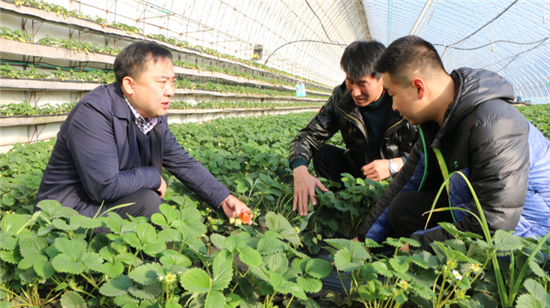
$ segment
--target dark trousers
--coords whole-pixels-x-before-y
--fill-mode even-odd
[[[108,216],[108,213],[103,215],[104,212],[115,206],[130,203],[135,203],[131,205],[129,205],[109,212],[114,212],[121,216],[123,219],[127,219],[129,215],[133,217],[147,217],[149,220],[154,213],[161,213],[159,207],[162,203],[162,200],[157,192],[149,189],[141,189],[118,200],[109,204],[104,204],[102,208],[100,203],[89,204],[84,207],[86,208],[81,208],[75,209],[81,214],[88,217],[94,217],[101,207],[101,210],[97,217]],[[107,233],[111,231],[107,228],[101,227],[95,229],[93,233]]]
[[[364,177],[360,170],[353,167],[344,155],[345,150],[334,146],[325,144],[314,156],[313,161],[314,168],[318,177],[322,177],[335,182],[342,184],[341,177],[341,173],[348,173],[355,177]]]
[[[437,193],[436,191],[421,192],[413,191],[401,193],[394,197],[389,207],[388,216],[396,238],[405,237],[410,237],[415,231],[424,230],[429,213],[423,216],[421,215],[430,210]],[[450,211],[433,212],[427,229],[438,226],[438,222],[454,222]],[[448,197],[444,190],[434,208],[441,208],[449,206]]]

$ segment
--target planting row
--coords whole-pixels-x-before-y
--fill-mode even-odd
[[[115,81],[115,77],[112,71],[95,70],[81,71],[76,71],[72,69],[63,70],[59,67],[55,70],[50,72],[37,70],[34,65],[29,65],[27,70],[20,70],[13,67],[6,63],[5,65],[0,65],[0,76],[2,77],[15,79],[24,78],[44,80],[90,82],[108,84]],[[295,93],[292,91],[284,91],[265,89],[254,87],[231,85],[215,83],[210,81],[206,82],[195,82],[181,78],[176,81],[176,88],[191,89],[200,89],[208,91],[214,91],[228,93],[262,95],[275,96],[289,96],[294,97]],[[309,95],[308,98],[317,98],[322,99],[328,97],[323,95]]]
[[[161,34],[148,35],[144,35],[142,29],[121,23],[112,23],[108,22],[104,19],[97,16],[94,18],[81,13],[76,10],[69,10],[59,5],[48,3],[44,1],[28,0],[18,0],[14,2],[16,6],[24,6],[37,8],[53,12],[66,18],[70,16],[100,24],[103,28],[108,27],[123,30],[130,34],[136,34],[141,35],[145,38],[153,39],[170,44],[179,49],[188,49],[211,55],[218,58],[222,58],[240,63],[252,67],[276,74],[293,78],[311,83],[317,84],[322,87],[327,87],[312,80],[294,75],[280,70],[275,69],[254,61],[243,59],[230,55],[221,53],[213,49],[204,47],[199,45],[191,45],[187,42],[173,37],[167,37]]]
[[[419,250],[407,254],[397,249],[407,244],[418,248],[418,243],[409,239],[387,239],[382,245],[394,248],[389,255],[376,255],[380,245],[369,241],[362,243],[337,238],[350,234],[383,192],[386,184],[343,176],[344,185],[337,194],[317,191],[319,205],[303,218],[290,209],[293,197],[291,172],[287,167],[288,143],[314,114],[310,113],[234,121],[226,119],[200,125],[172,126],[171,130],[183,146],[254,211],[253,227],[241,225],[239,219],[227,221],[222,211],[214,212],[171,175],[164,174],[168,187],[161,215],[154,215],[149,223],[145,218],[122,219],[113,213],[92,219],[83,217],[53,201],[40,203],[41,212],[32,214],[34,197],[54,141],[16,147],[9,154],[1,155],[2,197],[1,248],[3,281],[1,296],[13,305],[41,306],[48,298],[68,306],[181,307],[204,307],[225,302],[228,307],[272,307],[273,303],[289,307],[316,307],[317,303],[306,296],[323,288],[322,278],[332,271],[331,263],[310,257],[323,247],[330,252],[330,259],[338,270],[346,292],[339,295],[326,294],[320,300],[331,300],[336,305],[362,304],[366,307],[397,307],[401,306],[444,307],[454,304],[463,307],[542,307],[546,301],[546,287],[550,278],[544,270],[550,248],[546,238],[536,240],[522,239],[498,230],[491,239],[458,231],[450,224],[442,224],[456,239],[432,244],[433,254]],[[100,227],[108,228],[110,234],[93,236],[89,230]],[[339,136],[333,140],[338,147],[343,145]]]
[[[213,102],[215,101],[203,102],[197,104],[180,101],[175,101],[170,103],[170,108],[182,110],[189,109],[227,109],[244,108],[248,109],[253,108],[267,108],[269,109],[295,107],[312,107],[321,106],[323,104],[306,102],[285,103],[263,102],[255,102],[239,101],[235,102],[227,101]],[[76,103],[67,103],[56,105],[45,104],[38,106],[33,106],[24,99],[23,103],[14,103],[2,105],[0,107],[0,116],[8,117],[15,116],[49,115],[56,115],[69,113]]]
[[[40,39],[36,43],[41,45],[65,48],[78,52],[93,53],[101,53],[115,56],[122,50],[119,48],[112,48],[108,46],[100,46],[96,43],[82,42],[72,39],[54,38],[48,35]],[[257,80],[268,83],[290,86],[294,86],[294,84],[289,82],[265,77],[258,75],[241,72],[233,69],[225,68],[221,68],[211,65],[203,65],[184,61],[174,60],[173,62],[175,66],[183,67],[193,69],[200,71],[219,72],[234,76]],[[23,30],[12,30],[6,27],[0,27],[0,38],[2,38],[30,43],[34,42],[32,36]],[[310,90],[321,92],[327,92],[326,89],[315,87],[309,87]]]

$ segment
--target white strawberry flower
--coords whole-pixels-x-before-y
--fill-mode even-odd
[[[462,275],[460,275],[460,273],[458,271],[454,270],[452,272],[454,276],[457,280],[462,280]]]

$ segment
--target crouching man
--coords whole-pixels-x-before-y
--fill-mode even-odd
[[[196,160],[179,144],[169,129],[166,115],[175,92],[175,77],[171,52],[158,44],[149,42],[136,42],[125,48],[115,59],[114,68],[116,82],[97,87],[78,102],[62,125],[52,154],[43,176],[37,196],[37,202],[46,199],[53,199],[85,216],[92,217],[117,205],[128,203],[135,204],[114,210],[125,219],[127,215],[150,217],[155,213],[160,213],[159,207],[166,192],[166,184],[161,175],[163,166],[215,209],[222,207],[228,218],[250,210]]]
[[[461,210],[447,211],[434,213],[426,229],[427,216],[422,214],[430,210],[440,187],[451,172],[460,171],[468,178],[479,201],[491,234],[497,230],[514,231],[514,235],[533,238],[546,235],[550,230],[550,143],[510,102],[514,99],[513,86],[502,77],[492,72],[480,69],[462,68],[447,73],[439,56],[433,45],[416,36],[407,36],[394,41],[386,50],[376,65],[376,70],[383,74],[383,80],[389,95],[393,96],[393,108],[412,124],[416,124],[420,129],[421,137],[412,150],[407,162],[362,224],[358,232],[360,239],[369,238],[381,243],[389,235],[396,237],[410,237],[419,241],[423,249],[430,251],[430,244],[435,241],[441,242],[454,237],[438,225],[439,222],[451,222],[461,231],[483,234],[481,226],[475,217]],[[479,212],[465,180],[458,174],[454,174],[436,204],[436,209],[450,206],[466,209],[479,216]]]

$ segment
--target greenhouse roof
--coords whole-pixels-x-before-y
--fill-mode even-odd
[[[387,45],[397,38],[411,34],[419,35],[436,46],[448,71],[461,67],[483,68],[498,72],[514,84],[517,96],[535,103],[548,103],[550,94],[550,52],[549,47],[550,23],[546,20],[550,6],[550,0],[374,0],[299,0],[264,1],[258,0],[150,0],[108,0],[98,1],[82,0],[71,2],[73,7],[97,11],[89,15],[104,15],[110,22],[114,20],[142,27],[147,34],[162,34],[168,37],[172,36],[188,42],[241,58],[251,60],[332,86],[341,83],[345,76],[338,63],[345,47],[355,40],[377,40]]]

